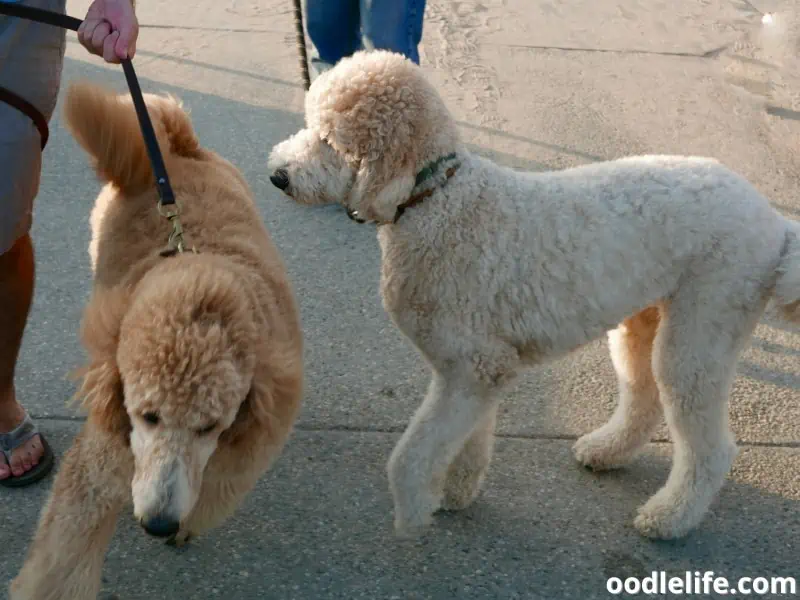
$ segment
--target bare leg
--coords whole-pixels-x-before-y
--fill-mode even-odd
[[[431,523],[434,512],[441,507],[444,487],[450,465],[478,424],[494,410],[494,400],[490,398],[487,390],[466,373],[460,376],[453,373],[445,375],[434,373],[426,398],[415,414],[410,424],[393,451],[388,463],[389,482],[395,505],[395,529],[399,535],[412,534]]]
[[[19,239],[11,249],[0,256],[0,433],[7,433],[15,429],[23,420],[25,413],[16,396],[14,384],[15,369],[33,296],[35,271],[33,246],[29,234]],[[20,476],[37,465],[44,451],[40,436],[36,435],[18,448],[12,453],[11,464],[7,464],[5,457],[0,451],[0,480],[13,476]]]
[[[652,361],[653,345],[659,322],[658,308],[652,307],[624,321],[619,328],[609,333],[609,344],[613,363],[618,377],[619,397],[617,408],[609,421],[595,431],[583,436],[575,443],[573,450],[578,461],[582,464],[595,470],[612,469],[629,463],[650,440],[662,417],[662,410],[659,400],[659,391],[653,374]]]
[[[28,232],[34,200],[39,192],[42,160],[40,140],[29,118],[10,106],[3,104],[0,109],[0,202],[3,206],[0,246],[0,367],[0,433],[8,433],[21,424],[25,412],[14,390],[14,373],[34,290],[34,255],[32,241]],[[0,44],[3,66],[2,82],[13,89],[36,107],[49,123],[57,101],[66,37],[65,30],[53,27],[30,27],[20,19],[4,19]],[[12,452],[10,469],[0,452],[0,479],[23,476],[39,464],[45,449],[40,435],[35,435]],[[64,11],[65,0],[55,0],[37,4],[60,12]],[[13,239],[24,231],[23,236]]]
[[[497,404],[490,408],[487,414],[478,424],[448,469],[444,490],[443,508],[447,510],[461,510],[468,507],[477,496],[491,460],[494,441],[494,432],[496,420]]]
[[[95,426],[90,419],[64,458],[53,486],[51,494],[42,512],[37,531],[28,551],[25,564],[10,586],[10,600],[94,600],[99,592],[102,567],[107,547],[113,534],[120,510],[129,502],[133,463],[132,455],[120,437],[112,437]]]

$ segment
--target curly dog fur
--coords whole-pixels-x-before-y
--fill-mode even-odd
[[[104,185],[92,213],[90,255],[95,280],[82,325],[82,338],[90,356],[78,395],[89,412],[87,422],[63,460],[22,569],[9,588],[11,600],[90,600],[97,596],[105,553],[121,510],[132,500],[134,514],[148,532],[179,544],[221,523],[232,513],[281,451],[300,408],[303,378],[302,341],[298,311],[284,267],[255,206],[245,180],[233,165],[199,145],[188,116],[173,98],[146,95],[146,101],[178,202],[188,240],[199,252],[162,256],[171,227],[156,209],[155,183],[131,99],[85,83],[70,88],[65,107],[67,126],[92,159]]]
[[[274,147],[269,160],[273,183],[300,204],[342,203],[365,220],[377,222],[382,259],[380,290],[386,312],[429,364],[433,374],[428,393],[387,462],[398,533],[414,533],[429,524],[436,509],[461,509],[475,499],[490,460],[499,391],[525,368],[556,359],[607,333],[619,384],[619,402],[613,417],[602,427],[580,438],[573,448],[578,461],[596,470],[626,465],[648,441],[664,414],[674,442],[673,466],[665,485],[638,510],[634,525],[647,537],[681,537],[699,524],[724,481],[738,450],[728,424],[727,401],[738,355],[772,299],[790,320],[800,318],[800,226],[778,214],[751,184],[714,160],[699,157],[639,156],[558,171],[526,173],[499,166],[466,150],[446,106],[417,66],[397,54],[378,52],[359,52],[317,79],[306,97],[306,128]],[[441,157],[455,172],[448,181],[441,168],[418,184],[415,176]],[[426,190],[431,195],[396,218],[400,206]]]

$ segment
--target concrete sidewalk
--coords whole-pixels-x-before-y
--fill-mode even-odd
[[[374,227],[354,225],[338,208],[304,209],[284,200],[269,183],[265,166],[270,147],[301,126],[303,97],[289,1],[220,2],[140,1],[141,33],[135,65],[145,91],[176,93],[190,109],[202,143],[237,164],[252,185],[270,232],[286,260],[300,302],[307,344],[307,395],[297,431],[275,467],[229,524],[177,551],[145,535],[129,516],[122,519],[105,564],[105,588],[124,599],[341,599],[606,598],[606,578],[711,570],[735,583],[737,577],[799,576],[800,548],[800,337],[787,326],[766,317],[741,362],[731,404],[731,421],[742,448],[726,487],[699,529],[678,542],[647,542],[631,526],[634,510],[662,485],[669,471],[671,450],[664,427],[644,456],[622,472],[598,475],[578,468],[569,450],[574,438],[602,424],[614,408],[616,388],[607,348],[601,341],[552,366],[529,374],[509,393],[501,408],[496,455],[481,498],[464,514],[442,516],[424,538],[412,542],[395,540],[384,464],[429,382],[423,363],[386,318],[378,296],[379,256]],[[744,174],[786,214],[800,216],[800,79],[797,17],[789,0],[750,2],[602,0],[488,0],[482,3],[429,0],[421,59],[448,104],[471,147],[508,165],[531,169],[556,168],[644,152],[712,155]],[[80,426],[80,416],[64,404],[74,390],[65,375],[82,362],[77,326],[89,291],[88,214],[99,187],[85,157],[57,120],[53,123],[34,229],[39,266],[36,300],[19,370],[21,396],[61,456]],[[52,478],[31,489],[0,492],[0,590],[18,571]],[[89,56],[70,33],[64,82],[87,78],[125,90],[122,70]],[[89,1],[69,0],[68,13],[82,18]],[[762,12],[776,12],[773,25],[762,25]]]

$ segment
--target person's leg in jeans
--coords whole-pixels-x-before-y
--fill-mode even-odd
[[[41,163],[40,135],[30,118],[11,106],[0,102],[0,485],[22,485],[33,481],[46,474],[52,464],[52,454],[44,439],[28,416],[15,390],[14,375],[24,330],[32,301],[34,285],[34,254],[30,233],[33,202],[39,187]],[[32,104],[49,120],[56,104],[64,55],[65,31],[59,28],[8,17],[0,17],[0,85],[19,95]],[[65,0],[24,0],[27,5],[64,12]]]
[[[310,60],[310,67],[313,77],[335,65],[339,60],[354,53],[361,47],[360,35],[359,0],[306,0],[306,26],[309,37],[314,47],[314,51]]]
[[[425,6],[425,0],[360,0],[361,10],[361,28],[363,40],[363,46],[367,49],[382,49],[401,53],[417,64],[420,62],[418,48],[422,38],[423,23]]]

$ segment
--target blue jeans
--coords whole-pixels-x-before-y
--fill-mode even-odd
[[[361,49],[381,49],[400,52],[419,65],[418,46],[421,40],[425,5],[425,0],[306,0],[306,24],[309,36],[318,56],[313,60],[331,65]]]

